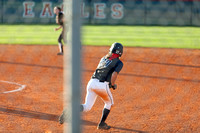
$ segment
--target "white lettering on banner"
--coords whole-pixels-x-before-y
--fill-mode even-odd
[[[33,18],[35,15],[33,11],[33,7],[35,6],[35,2],[23,2],[24,12],[23,13],[23,17],[28,18]]]
[[[43,8],[41,14],[40,12],[40,17],[45,18],[52,18],[54,16],[52,10],[52,2],[43,2]]]
[[[106,6],[106,4],[104,3],[94,3],[94,18],[99,19],[105,19],[106,17],[105,12],[104,14],[104,10]]]
[[[82,3],[81,6],[81,17],[85,18],[89,18],[89,12],[85,12],[85,3]]]
[[[119,3],[115,3],[111,5],[111,12],[112,10],[111,17],[114,19],[119,19],[123,18],[124,14],[123,13],[123,5]]]

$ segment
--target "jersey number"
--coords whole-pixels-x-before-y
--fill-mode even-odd
[[[100,62],[98,66],[98,68],[101,68],[99,69],[104,68],[105,68],[110,65],[110,63],[113,61],[108,59],[103,58]]]

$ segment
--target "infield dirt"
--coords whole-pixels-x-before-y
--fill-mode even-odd
[[[124,66],[117,79],[118,89],[113,91],[114,105],[108,117],[107,122],[112,128],[106,132],[134,133],[141,133],[145,132],[152,133],[200,133],[200,54],[200,50],[186,49],[172,49],[150,48],[141,48],[125,47],[122,59]],[[24,132],[41,133],[59,133],[63,132],[63,125],[59,125],[58,118],[62,111],[63,107],[63,56],[57,56],[58,46],[26,45],[0,45],[0,80],[18,83],[26,85],[25,89],[21,91],[11,93],[3,94],[3,92],[12,90],[18,87],[4,82],[0,82],[0,133],[20,133]],[[108,53],[109,47],[82,46],[82,52],[82,75],[81,103],[83,103],[85,98],[85,88],[101,57]],[[96,127],[100,119],[104,104],[100,98],[99,97],[90,112],[82,113],[82,129],[84,133],[105,132],[97,130]]]

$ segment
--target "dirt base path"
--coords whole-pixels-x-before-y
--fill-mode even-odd
[[[172,49],[146,48],[125,48],[122,60],[124,63],[124,67],[117,80],[118,89],[112,92],[114,99],[114,106],[106,122],[113,127],[107,132],[134,133],[140,133],[144,132],[155,133],[171,133],[175,132],[182,133],[200,133],[200,75],[200,50]],[[23,132],[44,133],[59,133],[63,132],[63,125],[59,125],[58,118],[62,110],[63,90],[63,57],[55,55],[58,49],[57,46],[9,45],[0,45],[0,133],[5,133],[14,132],[19,133]],[[104,47],[82,46],[83,54],[83,72],[81,101],[83,104],[85,97],[85,87],[97,65],[101,57],[108,53],[109,47]],[[91,111],[82,114],[82,128],[84,133],[106,132],[97,130],[96,127],[101,117],[102,111],[104,104],[99,97]]]

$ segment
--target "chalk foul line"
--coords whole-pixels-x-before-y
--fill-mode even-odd
[[[0,82],[6,83],[19,86],[17,89],[9,91],[2,92],[3,94],[17,92],[17,91],[21,91],[27,86],[25,85],[24,85],[13,82],[0,80]]]

